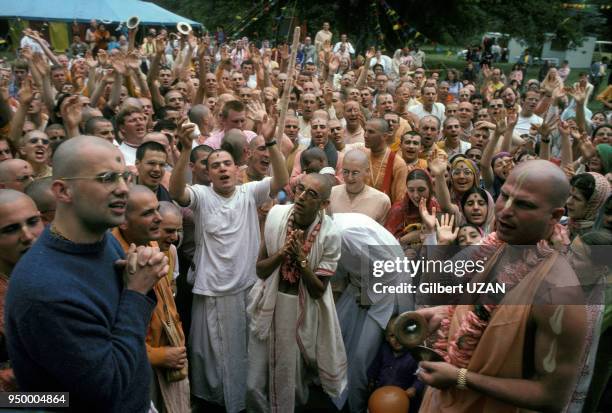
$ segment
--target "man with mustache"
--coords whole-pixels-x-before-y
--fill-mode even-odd
[[[190,335],[190,363],[193,373],[192,392],[197,404],[223,405],[228,412],[237,412],[245,408],[247,360],[247,315],[246,310],[247,294],[254,282],[255,267],[260,240],[260,233],[257,208],[274,197],[288,183],[288,175],[283,157],[273,137],[277,122],[264,117],[262,132],[272,168],[272,178],[267,177],[262,180],[241,185],[236,184],[237,167],[229,152],[217,149],[208,155],[207,166],[212,187],[197,184],[186,188],[186,176],[192,144],[193,125],[181,125],[178,130],[182,150],[170,180],[170,195],[182,206],[186,206],[194,211],[197,246],[189,276],[194,280],[192,321]]]
[[[346,356],[329,281],[335,272],[340,255],[341,242],[332,220],[323,213],[329,202],[331,187],[329,179],[317,173],[304,176],[296,188],[295,205],[277,205],[269,212],[256,268],[259,279],[250,294],[252,303],[249,307],[251,319],[251,332],[249,338],[249,361],[247,403],[249,411],[294,411],[295,406],[304,405],[308,400],[309,385],[318,377],[325,392],[333,397],[338,397],[346,385]]]

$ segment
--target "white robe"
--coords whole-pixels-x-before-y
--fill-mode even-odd
[[[379,282],[387,286],[398,283],[399,274],[395,272],[387,272],[381,277],[373,277],[373,265],[374,261],[393,260],[397,257],[403,258],[404,254],[397,240],[383,227],[366,215],[355,213],[340,213],[332,215],[342,237],[342,255],[338,266],[337,277],[348,276],[348,286],[338,301],[337,309],[348,359],[348,386],[346,391],[339,397],[333,399],[334,404],[340,410],[348,400],[350,412],[366,412],[368,396],[367,385],[367,371],[384,339],[384,331],[397,306],[398,296],[389,294],[376,294],[372,285]],[[413,297],[402,297],[412,303]]]
[[[308,292],[304,284],[300,281],[297,303],[297,320],[295,340],[305,367],[315,371],[324,391],[332,397],[337,397],[345,389],[347,382],[347,367],[346,356],[331,290],[329,284],[321,298],[313,299]],[[259,357],[254,357],[256,352],[261,356],[275,332],[275,311],[277,302],[280,268],[278,268],[265,280],[258,280],[249,295],[249,305],[247,310],[251,318],[250,330],[249,355],[251,366],[258,365],[258,369],[249,370],[248,402],[258,405],[254,410],[266,411],[266,395],[272,411],[291,411],[294,406],[283,405],[284,400],[276,398],[277,393],[273,388],[267,389],[267,382],[273,383],[274,377],[267,380],[261,376],[262,368]],[[315,274],[333,276],[340,254],[340,239],[331,219],[323,214],[320,231],[308,255],[308,260],[311,269]],[[293,205],[276,205],[270,210],[265,224],[264,237],[267,249],[272,254],[284,246],[288,219],[292,211]],[[282,383],[283,386],[293,389],[295,383]],[[275,363],[273,356],[268,363]],[[292,378],[284,377],[287,381]]]

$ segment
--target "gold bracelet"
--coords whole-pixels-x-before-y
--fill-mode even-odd
[[[460,368],[458,372],[457,381],[456,387],[461,390],[466,390],[467,388],[467,374],[468,370],[464,368]]]

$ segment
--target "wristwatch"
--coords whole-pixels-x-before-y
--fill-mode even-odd
[[[467,374],[468,370],[464,368],[460,368],[462,369],[459,369],[458,374],[456,386],[458,389],[463,390],[467,389]]]
[[[308,262],[306,258],[300,261],[299,262],[301,268],[307,268],[308,264]]]

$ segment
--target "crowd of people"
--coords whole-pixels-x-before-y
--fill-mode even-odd
[[[385,386],[399,386],[410,400],[410,412],[605,411],[610,399],[611,306],[605,299],[611,262],[593,250],[612,244],[612,86],[598,94],[586,73],[571,85],[552,67],[541,81],[529,78],[518,65],[510,74],[493,65],[468,63],[464,71],[427,69],[425,53],[417,47],[403,47],[389,57],[375,48],[357,51],[347,35],[334,33],[328,22],[312,37],[304,33],[299,44],[256,44],[250,40],[146,30],[142,44],[136,44],[136,28],[114,39],[103,26],[93,22],[83,37],[76,33],[68,54],[53,52],[42,34],[26,28],[16,59],[0,73],[0,225],[1,391],[69,391],[71,411],[137,412],[242,411],[264,412],[319,411],[366,412],[371,393]],[[411,294],[374,296],[368,288],[368,261],[421,257],[437,245],[475,246],[475,254],[489,254],[484,273],[464,277],[466,281],[496,280],[510,286],[502,302],[430,306]],[[414,310],[428,322],[429,343],[443,361],[424,361],[397,339],[396,316]],[[389,287],[407,280],[392,271],[383,281]],[[412,274],[412,284],[429,279],[437,274]],[[604,104],[604,111],[589,110],[593,96]],[[521,244],[536,248],[527,259]]]

